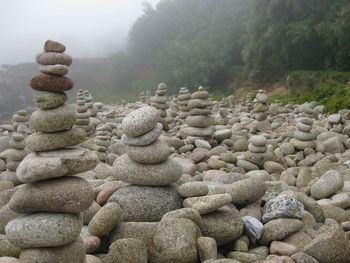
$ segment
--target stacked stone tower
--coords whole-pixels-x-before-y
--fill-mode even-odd
[[[169,108],[169,104],[167,104],[168,98],[165,96],[167,91],[167,85],[164,83],[160,83],[157,88],[156,93],[156,95],[150,98],[151,106],[155,107],[158,110],[160,117],[164,118],[167,116],[167,112],[165,111]]]
[[[75,127],[78,128],[82,129],[85,131],[86,135],[90,136],[92,133],[92,128],[90,124],[90,112],[89,110],[90,104],[86,102],[86,94],[85,94],[83,89],[79,89],[77,93],[77,98],[76,105],[77,103],[76,109],[77,113],[76,116],[76,120]]]
[[[252,111],[256,120],[254,124],[255,132],[262,132],[267,130],[271,130],[271,124],[269,120],[267,119],[269,110],[268,97],[265,92],[264,90],[259,90],[256,96],[256,99],[257,103]]]
[[[100,161],[106,162],[107,158],[107,154],[108,148],[111,144],[112,131],[112,127],[106,124],[101,124],[97,126],[96,131],[96,135],[94,141],[96,145],[96,153]]]
[[[30,116],[27,110],[23,109],[22,110],[18,110],[12,117],[13,125],[15,130],[19,132],[29,133],[31,132],[28,127],[29,125],[29,118]]]
[[[126,150],[127,154],[123,155],[116,159],[113,165],[116,169],[118,179],[131,184],[120,189],[112,195],[109,201],[118,203],[124,208],[123,221],[144,222],[159,221],[163,214],[182,207],[182,201],[172,184],[178,181],[182,173],[182,167],[172,159],[168,158],[171,152],[168,145],[163,141],[158,139],[162,130],[162,124],[159,123],[159,113],[154,107],[146,106],[138,109],[132,112],[125,117],[122,123],[124,133],[122,137],[123,143],[127,145]]]
[[[297,150],[303,150],[306,148],[314,148],[316,147],[316,143],[314,140],[316,139],[315,134],[311,133],[313,123],[313,119],[305,117],[304,117],[302,118],[301,118],[296,127],[297,129],[294,133],[294,137],[290,142],[295,148]]]
[[[189,90],[185,87],[181,87],[183,88],[180,88],[178,97],[177,98],[177,104],[179,105],[178,108],[180,112],[179,115],[179,119],[185,119],[188,115],[188,113],[190,110],[188,106],[188,102],[189,102],[191,98],[191,94]]]
[[[66,104],[67,96],[64,92],[73,88],[72,80],[63,76],[68,72],[68,67],[72,62],[71,57],[64,53],[65,46],[57,42],[48,40],[43,47],[45,51],[37,55],[36,59],[43,74],[35,76],[31,81],[30,86],[34,89],[43,92],[36,97],[36,104],[38,108],[32,115],[30,119],[30,125],[37,132],[26,138],[28,149],[32,151],[19,165],[17,171],[17,176],[20,181],[26,184],[19,189],[11,198],[9,205],[12,210],[27,215],[13,219],[7,225],[5,231],[7,237],[13,245],[21,249],[19,262],[56,262],[81,263],[85,262],[85,247],[79,235],[82,228],[82,217],[79,213],[89,208],[93,201],[94,197],[93,189],[85,179],[73,175],[93,169],[97,165],[98,159],[94,153],[80,147],[72,147],[83,141],[85,137],[84,131],[78,128],[72,128],[76,120],[75,110],[73,106]]]
[[[214,132],[214,120],[212,116],[210,116],[212,112],[210,108],[212,106],[212,102],[208,100],[209,96],[209,92],[205,91],[203,87],[199,87],[197,92],[195,92],[191,95],[191,99],[188,104],[190,110],[188,114],[189,115],[186,119],[186,124],[191,127],[183,129],[183,133],[187,136],[189,140],[198,138],[203,139],[207,139],[213,136]]]

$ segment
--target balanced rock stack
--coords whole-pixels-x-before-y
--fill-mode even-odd
[[[90,116],[89,105],[86,101],[86,96],[83,89],[79,89],[77,94],[77,98],[76,105],[77,103],[76,110],[77,112],[76,116],[76,120],[75,127],[81,129],[85,131],[86,135],[90,136],[92,133],[92,128],[90,124]]]
[[[29,125],[29,117],[30,117],[27,110],[23,109],[24,110],[19,110],[12,116],[13,126],[16,131],[21,132],[30,133],[30,131],[28,127]]]
[[[96,153],[99,158],[99,160],[105,162],[107,158],[107,153],[108,149],[111,144],[112,131],[112,127],[109,126],[105,124],[101,124],[97,126],[96,131],[96,135],[94,141],[96,145]]]
[[[85,246],[79,235],[82,228],[82,218],[80,213],[90,207],[94,198],[93,189],[85,179],[72,175],[93,169],[97,165],[98,159],[94,153],[80,147],[70,147],[78,144],[84,140],[85,134],[83,130],[76,128],[72,128],[76,119],[74,107],[65,103],[67,96],[64,92],[73,88],[73,81],[62,76],[68,72],[68,67],[72,62],[71,57],[63,53],[66,47],[58,42],[50,41],[45,42],[44,51],[37,56],[37,62],[41,65],[40,70],[46,74],[35,76],[30,84],[33,89],[44,91],[34,99],[38,108],[30,117],[30,125],[37,132],[26,138],[28,150],[34,151],[25,157],[17,169],[17,176],[20,181],[26,184],[19,188],[11,198],[9,205],[10,209],[18,213],[27,214],[12,220],[6,225],[5,231],[8,240],[15,246],[21,249],[19,262],[67,262],[76,263],[85,262]]]
[[[209,92],[205,91],[203,87],[199,87],[198,90],[191,95],[191,99],[188,104],[190,110],[188,114],[189,115],[186,119],[186,124],[191,127],[183,129],[183,133],[187,136],[186,141],[191,142],[197,139],[207,139],[212,137],[214,133],[214,117],[210,116],[212,112],[210,108],[208,108],[212,106],[212,102],[208,100],[209,96]]]
[[[158,122],[160,117],[158,111],[154,107],[146,106],[138,109],[132,112],[125,117],[122,123],[124,133],[122,137],[122,141],[126,146],[127,153],[117,158],[113,165],[117,174],[117,179],[131,184],[118,190],[110,197],[109,202],[118,202],[124,209],[124,213],[123,217],[124,221],[141,222],[148,222],[159,221],[164,214],[176,209],[182,208],[182,200],[178,194],[176,189],[172,184],[178,181],[182,174],[182,168],[177,162],[172,159],[168,158],[171,152],[169,146],[163,141],[158,139],[162,131],[162,124]]]
[[[10,181],[15,185],[19,184],[20,183],[16,175],[16,170],[19,164],[25,157],[28,153],[25,149],[26,144],[25,146],[24,140],[25,138],[23,134],[19,133],[13,133],[9,141],[9,149],[6,150],[0,153],[0,159],[4,160],[6,164],[6,171],[0,174],[0,180],[3,180]]]
[[[268,97],[265,92],[264,90],[259,90],[256,96],[257,103],[255,107],[252,112],[253,112],[255,116],[254,116],[256,120],[253,125],[255,131],[253,132],[262,132],[267,130],[271,130],[271,124],[269,120],[267,120],[269,109],[268,101]]]
[[[263,167],[264,163],[267,161],[272,159],[273,155],[271,152],[267,151],[267,140],[264,136],[260,135],[255,135],[257,136],[252,136],[250,139],[250,143],[248,146],[248,151],[244,153],[243,159],[238,161],[237,165],[245,170],[245,171],[258,170]]]
[[[146,92],[141,91],[143,92],[140,92],[139,97],[140,102],[142,103],[146,103],[147,97],[145,93]]]
[[[95,117],[97,113],[97,110],[95,106],[94,108],[94,103],[93,98],[91,94],[88,90],[84,90],[84,92],[83,92],[85,96],[85,101],[88,107],[88,110],[90,114],[90,117]]]
[[[179,105],[178,108],[180,112],[179,115],[179,119],[184,119],[187,117],[190,110],[190,109],[188,106],[188,104],[191,98],[191,94],[189,90],[185,87],[181,87],[183,88],[180,88],[178,97],[177,98],[177,104]]]
[[[316,144],[314,140],[317,137],[311,132],[313,123],[313,119],[305,117],[304,117],[302,118],[301,118],[296,127],[297,129],[294,133],[294,137],[290,142],[295,148],[297,150],[303,150],[307,148],[315,148]]]
[[[160,83],[157,88],[156,93],[156,95],[150,98],[151,106],[155,107],[158,111],[161,118],[165,118],[167,116],[167,112],[166,111],[169,107],[168,103],[167,105],[168,98],[165,96],[167,91],[167,85],[164,83]]]

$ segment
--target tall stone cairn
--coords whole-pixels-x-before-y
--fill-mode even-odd
[[[96,153],[100,161],[106,162],[107,158],[107,154],[108,148],[111,144],[112,131],[112,127],[106,124],[101,124],[97,126],[96,131],[96,135],[94,139],[94,143],[96,144]]]
[[[182,201],[175,188],[172,184],[178,181],[182,174],[182,168],[177,162],[169,157],[171,153],[170,149],[167,143],[158,139],[162,131],[162,125],[159,121],[159,113],[154,107],[146,106],[138,109],[132,112],[125,117],[122,123],[124,133],[122,137],[123,144],[126,144],[126,154],[117,158],[113,165],[117,174],[117,179],[131,184],[118,190],[110,197],[109,202],[117,202],[124,209],[123,222],[154,222],[159,221],[164,214],[182,207]]]
[[[252,109],[252,113],[254,113],[254,117],[256,120],[253,126],[254,126],[255,131],[251,131],[254,133],[255,132],[262,132],[267,130],[271,130],[271,124],[269,120],[267,119],[269,110],[268,97],[265,91],[263,90],[259,90],[255,98],[257,102],[253,110]]]
[[[164,83],[160,83],[157,88],[156,93],[156,95],[150,98],[151,106],[155,107],[158,111],[161,118],[165,118],[167,116],[167,112],[165,111],[169,108],[169,104],[167,103],[168,99],[165,95],[166,95],[167,89],[167,85]]]
[[[90,136],[93,133],[92,128],[90,124],[90,113],[89,109],[90,105],[86,100],[86,94],[85,94],[83,89],[79,89],[77,93],[77,98],[76,105],[77,103],[76,109],[77,113],[76,116],[76,120],[75,127],[81,129],[85,131],[86,135]]]
[[[179,119],[185,119],[188,115],[188,113],[190,110],[188,106],[188,102],[189,102],[191,98],[191,94],[187,87],[181,87],[179,91],[179,94],[177,98],[177,102],[180,113],[179,114]]]
[[[42,73],[31,80],[30,85],[33,89],[43,92],[35,98],[35,102],[38,109],[33,113],[30,119],[30,125],[37,132],[26,138],[28,149],[32,151],[20,164],[17,169],[17,178],[25,184],[11,198],[9,205],[11,210],[25,215],[14,219],[7,224],[5,231],[8,240],[15,246],[21,249],[19,262],[57,262],[76,263],[85,262],[85,249],[83,241],[79,236],[83,222],[80,213],[90,207],[94,198],[93,189],[85,179],[73,175],[91,170],[97,165],[98,159],[94,153],[86,149],[74,146],[82,142],[85,137],[84,131],[78,128],[72,128],[76,120],[75,108],[71,105],[65,103],[68,96],[63,92],[73,88],[73,81],[63,76],[68,73],[68,67],[72,62],[72,58],[64,52],[65,46],[57,42],[49,40],[44,45],[45,51],[37,55],[36,60]]]
[[[209,101],[209,92],[205,91],[203,87],[199,87],[198,90],[191,95],[191,99],[188,104],[190,110],[188,114],[189,115],[186,119],[186,124],[191,127],[182,129],[184,134],[187,138],[190,143],[196,139],[206,139],[211,138],[214,134],[214,118],[211,116],[212,112],[210,107],[212,106],[212,101]]]

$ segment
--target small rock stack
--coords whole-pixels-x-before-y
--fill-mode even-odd
[[[255,135],[257,136],[252,136],[250,139],[250,143],[248,146],[248,150],[244,155],[244,160],[239,160],[238,162],[238,166],[244,169],[245,171],[258,170],[263,167],[265,161],[269,160],[273,157],[271,153],[267,151],[267,140],[264,136],[260,135]]]
[[[20,183],[16,175],[16,170],[19,164],[25,157],[28,153],[25,149],[26,144],[25,146],[24,140],[25,138],[23,134],[17,133],[13,133],[9,141],[9,149],[6,150],[0,153],[0,159],[4,160],[6,164],[6,171],[0,174],[0,180],[5,180],[10,181],[15,185],[20,184]]]
[[[147,97],[145,93],[146,92],[141,91],[143,92],[140,92],[139,97],[140,102],[145,103],[146,103]]]
[[[28,130],[29,122],[29,117],[30,117],[27,110],[23,109],[24,110],[19,110],[12,116],[13,126],[16,131],[21,132],[29,133],[29,128]]]
[[[302,118],[301,118],[296,127],[297,129],[294,133],[294,137],[290,142],[295,148],[297,150],[303,150],[307,148],[315,148],[316,144],[314,140],[316,135],[311,132],[313,123],[313,119],[305,117],[304,117]]]
[[[203,87],[199,87],[197,92],[195,92],[191,95],[191,99],[188,104],[190,110],[188,114],[189,115],[186,119],[186,124],[191,127],[183,129],[183,133],[187,136],[186,140],[189,142],[193,141],[196,139],[207,139],[212,137],[214,133],[214,120],[212,116],[210,116],[212,112],[210,108],[208,108],[212,106],[212,102],[208,100],[209,96],[209,92],[205,91]]]
[[[69,55],[64,54],[65,46],[57,42],[48,40],[44,46],[45,52],[38,54],[36,59],[40,65],[40,70],[45,73],[32,78],[30,85],[33,89],[44,92],[36,97],[35,101],[38,108],[32,115],[30,119],[30,125],[37,132],[26,138],[28,150],[34,151],[25,157],[18,167],[17,172],[18,179],[25,184],[12,196],[9,205],[10,209],[27,215],[15,218],[7,224],[5,231],[8,239],[13,245],[21,249],[19,262],[62,262],[81,263],[85,262],[85,246],[79,235],[82,228],[82,218],[80,213],[90,207],[94,198],[93,189],[86,180],[72,175],[93,169],[98,163],[97,157],[94,153],[80,147],[70,147],[78,144],[84,140],[85,136],[84,130],[73,128],[76,119],[74,107],[65,103],[67,96],[64,92],[73,88],[73,83],[71,79],[61,76],[68,72],[68,66],[73,62]]]
[[[156,93],[156,95],[150,98],[151,106],[155,107],[158,111],[161,118],[165,118],[167,116],[167,112],[166,111],[169,107],[168,103],[167,105],[168,98],[165,96],[167,91],[167,85],[164,83],[160,83],[157,88]]]
[[[269,120],[267,120],[269,109],[268,101],[268,97],[265,92],[264,90],[259,90],[256,96],[257,103],[253,111],[256,121],[254,124],[255,132],[262,132],[267,130],[271,130],[271,125]]]
[[[105,124],[101,124],[97,126],[96,131],[96,135],[94,141],[96,145],[96,153],[99,158],[100,161],[106,162],[107,158],[107,153],[108,149],[111,144],[112,131],[112,127],[109,126]]]
[[[126,146],[127,153],[117,158],[113,165],[116,169],[117,179],[132,184],[118,190],[110,197],[109,202],[118,202],[124,209],[124,213],[123,218],[125,222],[129,221],[134,222],[148,222],[159,221],[164,214],[171,211],[182,207],[182,200],[177,193],[176,189],[172,184],[178,181],[182,173],[182,168],[176,161],[168,158],[171,152],[169,146],[163,141],[158,139],[162,131],[162,124],[158,123],[159,119],[159,114],[156,108],[146,106],[138,109],[132,112],[125,117],[122,123],[124,133],[122,137],[122,141]]]
[[[189,90],[185,87],[181,87],[183,88],[180,88],[178,97],[177,98],[177,104],[179,105],[178,108],[180,112],[179,115],[179,119],[184,119],[187,117],[190,110],[190,109],[188,106],[188,104],[191,98],[191,94]]]
[[[87,136],[90,136],[92,133],[92,128],[90,124],[90,116],[89,105],[86,101],[86,96],[83,89],[79,89],[77,94],[77,98],[76,105],[77,103],[76,109],[77,113],[76,116],[76,120],[75,127],[84,130]]]

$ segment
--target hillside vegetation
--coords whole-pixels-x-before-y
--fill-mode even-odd
[[[348,77],[346,72],[350,70],[350,5],[349,0],[176,0],[163,0],[154,8],[148,4],[143,5],[144,13],[133,25],[130,30],[127,51],[116,53],[105,59],[75,60],[70,75],[74,80],[78,88],[89,89],[98,99],[107,102],[114,102],[123,98],[135,98],[140,91],[149,90],[153,92],[158,82],[165,82],[169,85],[171,93],[176,93],[181,86],[186,86],[192,89],[199,85],[206,85],[214,93],[233,93],[228,87],[242,87],[252,85],[267,86],[275,82],[281,82],[291,89],[292,93],[298,90],[303,92],[305,88],[311,90],[320,84],[331,88],[344,88]],[[0,74],[0,87],[5,81],[7,86],[23,88],[31,77],[33,66],[10,66],[6,72]],[[331,71],[332,78],[317,77],[316,83],[307,83],[310,76],[328,76]],[[15,81],[10,80],[13,73],[18,74],[19,69],[23,69]],[[292,82],[293,76],[301,81],[300,85]]]

